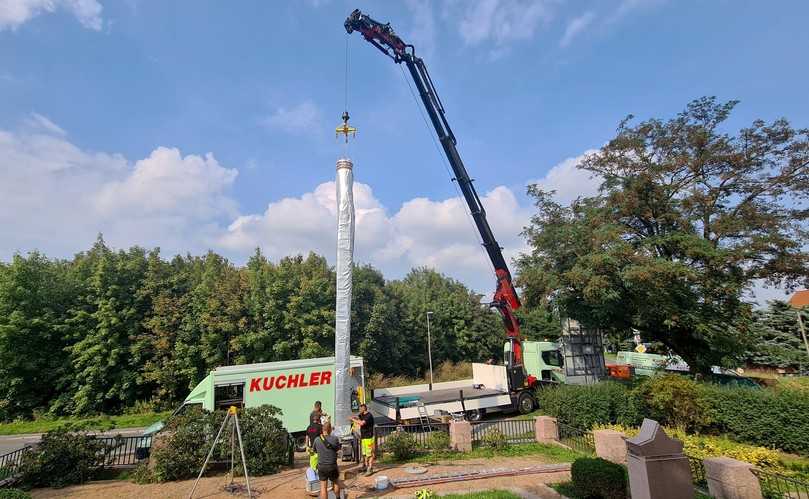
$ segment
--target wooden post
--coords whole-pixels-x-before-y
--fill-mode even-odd
[[[809,355],[809,341],[807,341],[807,338],[804,325],[802,320],[801,313],[805,307],[796,309],[797,313],[798,322],[803,341],[808,355]]]

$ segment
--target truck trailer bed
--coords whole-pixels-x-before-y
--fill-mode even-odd
[[[423,404],[428,416],[435,416],[443,413],[454,413],[477,410],[494,411],[512,408],[512,400],[508,389],[504,366],[488,365],[473,363],[473,379],[437,383],[433,384],[431,391],[427,384],[375,389],[373,398],[369,405],[372,412],[396,420],[396,401],[398,397],[401,420],[415,419],[419,418],[419,406]],[[463,391],[463,403],[461,403],[461,391]]]
[[[501,395],[508,395],[508,393],[500,390],[485,388],[476,388],[470,385],[464,387],[422,391],[399,395],[400,407],[411,407],[416,405],[419,401],[426,405],[460,401],[460,392],[463,391],[463,396],[464,400],[470,400],[485,397]],[[374,398],[374,400],[389,407],[395,408],[395,402],[398,395],[382,395]]]

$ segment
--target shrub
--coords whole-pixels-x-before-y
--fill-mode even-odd
[[[689,431],[697,431],[706,427],[711,423],[710,406],[703,393],[700,385],[687,377],[675,374],[669,374],[660,376],[653,376],[643,381],[635,390],[644,403],[646,415],[663,425],[680,428]]]
[[[809,407],[809,395],[799,390],[779,389],[775,390],[740,387],[724,387],[711,385],[703,389],[710,406],[714,422],[713,429],[720,433],[725,433],[736,440],[796,453],[809,455]]]
[[[107,449],[105,443],[94,436],[73,432],[71,427],[67,426],[50,431],[43,435],[40,443],[36,449],[24,454],[19,471],[21,483],[26,487],[50,487],[59,488],[67,485],[82,483],[93,478],[99,471],[103,469],[103,465],[97,457]]]
[[[627,495],[627,484],[626,471],[623,466],[598,458],[579,458],[574,461],[571,467],[571,474],[572,484],[576,495],[583,498],[594,499],[625,499]]]
[[[483,446],[486,447],[498,450],[504,449],[508,447],[508,442],[504,434],[497,428],[494,428],[484,434],[482,441]]]
[[[17,489],[0,489],[0,499],[31,499],[31,495],[27,492]]]
[[[428,435],[426,443],[427,448],[431,450],[438,451],[445,450],[449,448],[450,442],[450,438],[448,433],[443,431],[433,431]]]
[[[197,475],[225,417],[225,411],[207,412],[192,409],[189,413],[169,419],[164,430],[157,437],[151,454],[152,466],[152,478],[145,471],[138,479],[144,481],[154,480],[159,482],[189,478]],[[288,462],[288,435],[277,417],[281,410],[271,406],[266,405],[255,408],[248,408],[239,413],[239,418],[245,455],[247,456],[248,473],[255,475],[272,473]],[[226,461],[230,459],[230,438],[226,436],[221,438],[214,452],[213,460]],[[234,457],[236,471],[241,469],[241,457],[238,451]],[[229,431],[230,423],[225,431]]]
[[[411,435],[403,431],[396,431],[388,436],[384,443],[385,450],[391,452],[394,458],[400,461],[410,459],[416,455],[417,445],[415,438]]]
[[[633,426],[639,424],[642,418],[640,402],[627,385],[612,381],[607,381],[592,385],[564,385],[541,388],[537,391],[536,396],[540,409],[544,414],[555,417],[563,424],[579,428],[590,428],[597,424],[613,424],[617,423]]]

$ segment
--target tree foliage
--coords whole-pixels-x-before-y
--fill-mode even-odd
[[[535,184],[528,189],[538,209],[524,233],[533,251],[519,258],[519,280],[527,304],[544,303],[550,295],[567,315],[609,331],[639,330],[645,339],[662,342],[697,370],[706,372],[712,365],[737,363],[743,350],[740,340],[750,336],[751,307],[743,298],[755,279],[790,287],[809,284],[809,256],[806,252],[809,191],[809,130],[794,130],[784,118],[768,124],[760,120],[730,136],[723,127],[737,101],[722,103],[704,97],[689,104],[685,111],[667,121],[652,119],[632,126],[630,116],[620,124],[615,138],[577,165],[603,179],[600,194],[563,206]]]
[[[38,253],[14,257],[10,263],[0,263],[0,391],[0,420],[30,417],[43,412],[54,414],[116,413],[136,404],[168,409],[176,405],[214,366],[274,361],[332,355],[334,342],[335,273],[323,256],[292,256],[273,263],[257,251],[242,268],[212,252],[199,256],[177,256],[165,261],[157,249],[112,250],[100,236],[92,248],[68,261],[52,260]],[[496,315],[481,303],[481,297],[455,281],[432,270],[418,268],[399,281],[387,281],[378,270],[366,265],[355,267],[352,312],[352,352],[364,357],[368,371],[390,375],[422,375],[427,369],[426,311],[433,311],[431,326],[433,362],[484,360],[499,354],[504,338]]]

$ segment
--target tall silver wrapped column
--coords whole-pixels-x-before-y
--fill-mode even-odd
[[[336,191],[338,223],[337,232],[335,348],[335,411],[333,423],[337,435],[346,435],[350,434],[351,400],[351,388],[349,376],[350,362],[350,343],[353,255],[355,220],[353,196],[353,164],[349,158],[337,160]]]

